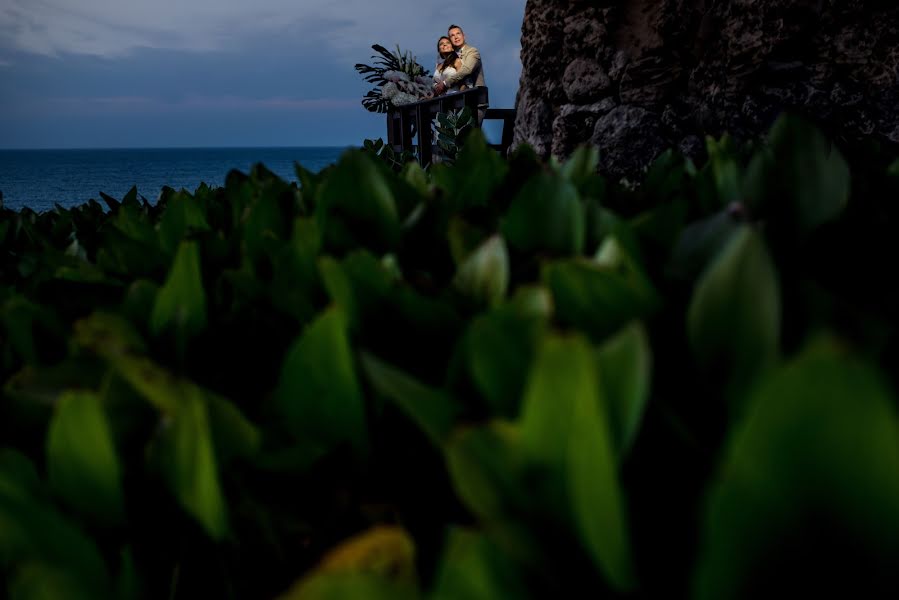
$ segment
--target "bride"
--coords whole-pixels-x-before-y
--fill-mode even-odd
[[[462,62],[456,53],[449,38],[445,36],[439,38],[437,45],[438,54],[441,59],[436,65],[434,74],[435,84],[442,81],[447,77],[451,75],[455,75],[458,69],[462,67]],[[446,93],[450,93],[462,91],[471,88],[470,82],[466,79],[454,86],[447,89]]]

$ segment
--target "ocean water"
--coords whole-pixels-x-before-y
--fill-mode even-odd
[[[223,185],[227,173],[234,168],[247,173],[253,164],[261,163],[287,181],[296,181],[294,162],[315,173],[336,162],[345,147],[295,147],[290,148],[220,148],[45,150],[0,150],[0,190],[4,207],[16,210],[26,206],[38,212],[53,209],[55,204],[68,208],[85,202],[92,198],[101,201],[99,191],[118,199],[124,196],[132,186],[151,203],[155,202],[164,186],[193,191],[203,182],[211,186]]]

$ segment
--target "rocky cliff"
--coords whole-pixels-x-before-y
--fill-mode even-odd
[[[865,136],[899,146],[899,7],[895,0],[527,0],[522,31],[522,73],[517,102],[515,143],[528,142],[542,155],[567,156],[578,144],[593,143],[601,149],[601,170],[614,175],[635,174],[665,148],[676,147],[692,157],[703,153],[703,136],[726,132],[741,140],[765,132],[782,109],[794,109],[814,120],[838,140],[851,141]]]

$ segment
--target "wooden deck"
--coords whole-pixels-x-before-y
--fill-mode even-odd
[[[439,113],[445,113],[468,106],[472,111],[473,115],[477,115],[477,106],[489,104],[488,87],[480,87],[462,92],[450,94],[427,100],[392,108],[387,112],[387,143],[396,151],[409,150],[415,152],[419,162],[423,166],[431,163],[435,150],[433,143],[433,121]],[[515,109],[503,109],[487,108],[484,120],[501,120],[503,124],[501,142],[490,146],[505,155],[512,142],[515,113]]]

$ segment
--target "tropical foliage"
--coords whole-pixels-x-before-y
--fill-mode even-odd
[[[899,433],[896,413],[899,348],[899,286],[889,270],[898,225],[899,169],[880,152],[852,156],[855,169],[813,127],[785,118],[752,150],[709,138],[707,161],[696,165],[669,151],[657,159],[636,188],[598,176],[596,151],[583,148],[565,163],[542,163],[525,147],[503,160],[473,130],[453,165],[401,166],[376,143],[348,153],[319,175],[297,166],[298,185],[284,182],[261,166],[229,174],[224,187],[164,192],[154,205],[136,194],[47,212],[0,210],[0,575],[9,598],[486,598],[631,597],[753,598],[826,592],[861,597],[897,591],[899,577]]]
[[[438,154],[443,161],[450,163],[454,161],[468,133],[475,128],[476,122],[470,108],[466,106],[458,110],[453,110],[446,113],[438,113],[433,122]]]
[[[403,52],[398,46],[394,53],[381,46],[376,44],[371,47],[378,53],[370,58],[374,59],[374,65],[358,64],[353,68],[364,77],[365,81],[375,84],[376,87],[368,91],[362,100],[362,104],[369,112],[386,113],[391,105],[397,106],[417,101],[431,92],[432,81],[427,71],[409,51]]]

